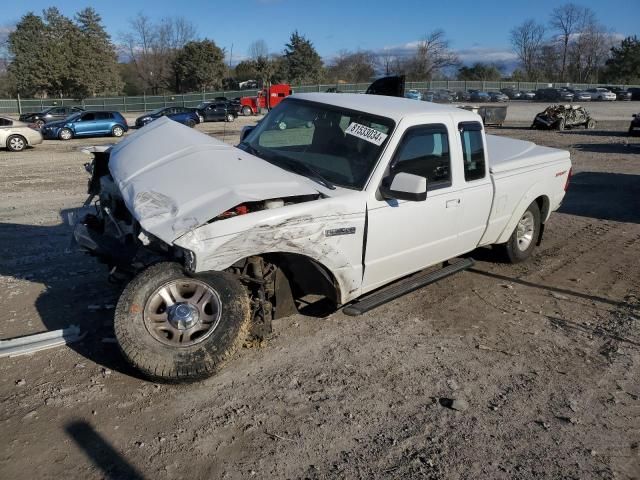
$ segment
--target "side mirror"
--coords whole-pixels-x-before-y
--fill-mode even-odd
[[[401,200],[416,201],[424,201],[427,197],[427,178],[410,173],[402,172],[392,174],[384,179],[380,188],[380,192],[384,198]]]
[[[250,126],[244,126],[241,131],[240,138],[240,142],[243,142],[248,135],[254,130],[256,126],[254,125]]]

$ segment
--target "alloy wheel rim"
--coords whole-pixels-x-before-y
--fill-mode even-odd
[[[220,322],[222,309],[220,297],[216,291],[202,281],[189,278],[185,278],[168,282],[156,289],[150,296],[146,303],[143,313],[143,318],[145,326],[150,335],[160,343],[174,347],[186,347],[198,344],[210,336],[216,329]]]
[[[533,214],[529,211],[526,211],[519,221],[516,228],[516,237],[518,249],[521,251],[526,251],[532,243],[534,234],[535,226],[535,222]]]
[[[22,150],[24,147],[24,142],[22,139],[18,138],[12,138],[10,142],[10,145],[12,149],[18,150]]]

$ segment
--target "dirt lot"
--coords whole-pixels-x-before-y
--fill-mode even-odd
[[[368,478],[528,479],[533,478],[640,478],[640,141],[624,136],[630,115],[624,110],[592,131],[541,132],[512,121],[495,133],[571,150],[574,166],[573,184],[560,212],[554,214],[546,229],[545,240],[531,261],[517,266],[502,264],[490,250],[476,251],[477,267],[355,318],[336,312],[324,318],[297,315],[274,323],[274,334],[261,348],[245,349],[216,377],[193,385],[157,385],[138,378],[122,361],[113,340],[112,317],[119,290],[106,282],[105,271],[90,258],[67,250],[70,235],[59,214],[84,202],[87,176],[81,165],[89,158],[76,150],[82,145],[110,143],[111,139],[52,141],[20,154],[0,153],[0,339],[78,324],[87,332],[83,342],[25,357],[0,359],[0,479],[59,478]],[[236,141],[242,121],[227,126],[226,141]],[[198,128],[221,137],[224,124],[207,124]],[[509,107],[514,118],[525,117],[518,106]],[[455,399],[460,410],[445,407],[446,399]]]

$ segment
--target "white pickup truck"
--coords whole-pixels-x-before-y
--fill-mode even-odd
[[[271,319],[291,314],[310,294],[328,299],[356,315],[416,288],[470,266],[472,259],[458,260],[435,272],[416,273],[484,246],[499,245],[512,263],[527,259],[541,239],[544,224],[561,203],[569,181],[571,164],[568,152],[486,134],[479,116],[466,110],[407,99],[372,95],[318,93],[293,95],[276,107],[256,126],[243,131],[241,143],[236,148],[167,119],[159,119],[104,152],[95,152],[88,192],[97,197],[96,210],[76,225],[73,235],[80,246],[108,264],[113,276],[130,279],[116,307],[115,334],[126,359],[148,376],[168,380],[197,379],[214,373],[251,332],[258,337],[269,331]]]

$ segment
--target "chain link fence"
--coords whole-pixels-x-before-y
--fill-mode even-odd
[[[95,97],[80,100],[76,99],[58,98],[24,99],[19,97],[15,99],[0,99],[0,114],[17,114],[37,112],[52,106],[79,106],[87,110],[115,110],[123,113],[132,112],[144,112],[163,107],[173,106],[196,107],[199,103],[222,97],[229,98],[257,96],[257,90],[222,91],[167,95],[137,96]],[[466,91],[474,89],[484,91],[495,91],[504,88],[510,88],[526,91],[550,87],[569,87],[580,90],[602,86],[604,84],[578,84],[539,82],[506,82],[484,81],[448,81],[406,82],[406,90],[412,89],[420,91],[444,89],[455,91]],[[364,93],[370,83],[344,84],[333,84],[304,85],[291,87],[295,93],[337,91],[345,93]],[[640,87],[636,85],[620,85],[624,87]]]

